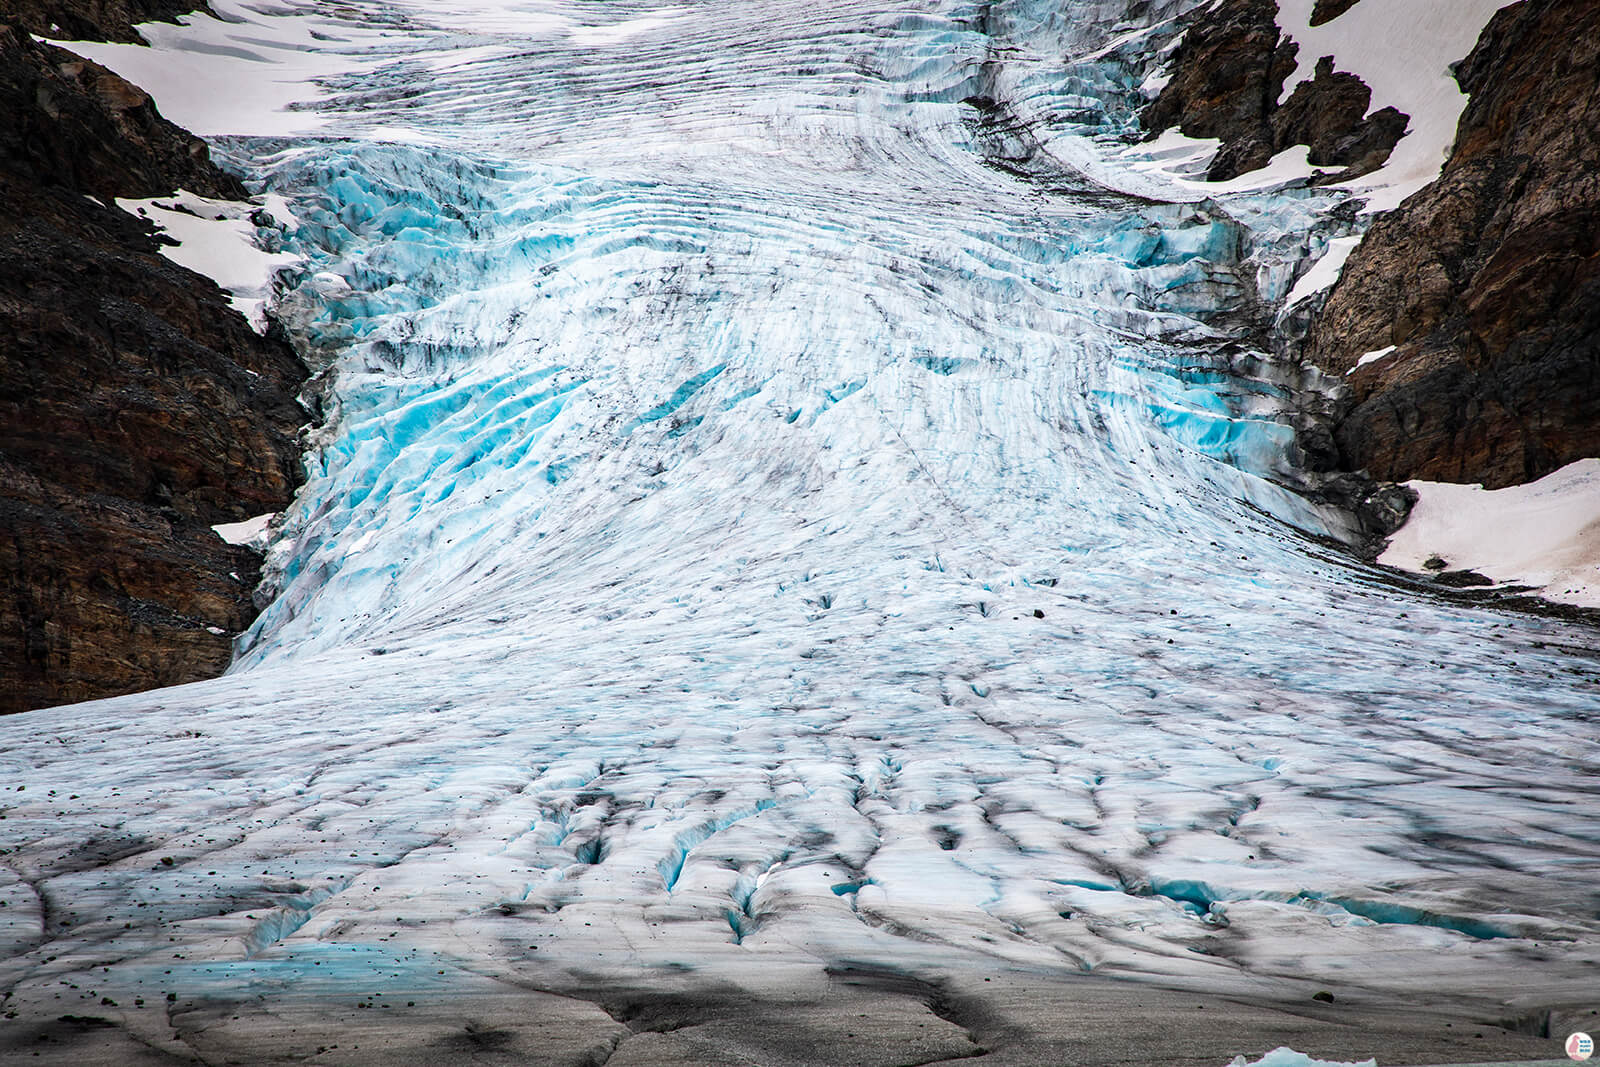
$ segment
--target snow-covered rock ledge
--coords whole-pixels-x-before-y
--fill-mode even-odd
[[[1586,459],[1571,464],[1533,483],[1489,491],[1482,486],[1420,481],[1408,483],[1421,497],[1405,526],[1396,533],[1378,562],[1420,574],[1470,570],[1493,580],[1499,585],[1531,588],[1549,601],[1600,609],[1600,459]]]
[[[218,200],[180,190],[171,196],[138,199],[118,198],[118,206],[153,223],[168,243],[162,245],[162,254],[180,265],[212,279],[230,295],[230,304],[245,317],[258,334],[265,334],[268,324],[267,309],[276,272],[301,263],[301,257],[287,253],[266,251],[259,244],[256,221],[264,210],[275,221],[292,223],[293,217],[281,197],[270,197],[265,207],[248,201]]]

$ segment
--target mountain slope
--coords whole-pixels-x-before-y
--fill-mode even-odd
[[[0,711],[15,711],[189,681],[218,674],[229,664],[232,637],[254,619],[252,593],[260,563],[254,551],[225,544],[209,527],[285,507],[298,481],[297,430],[307,417],[292,397],[306,372],[284,341],[256,335],[213,282],[166,260],[148,225],[114,206],[114,198],[161,196],[179,187],[229,199],[244,190],[212,166],[204,143],[162,119],[144,91],[79,56],[35,41],[15,27],[0,26],[0,98],[11,118],[0,138],[0,194],[9,208],[0,219],[0,382]]]
[[[1491,489],[1531,481],[1581,458],[1600,456],[1600,4],[1591,0],[1524,0],[1501,10],[1455,73],[1470,100],[1440,179],[1376,222],[1354,253],[1307,342],[1308,357],[1337,374],[1347,374],[1355,397],[1337,433],[1346,462],[1383,478],[1482,483]],[[1362,354],[1387,349],[1392,354],[1357,367]]]

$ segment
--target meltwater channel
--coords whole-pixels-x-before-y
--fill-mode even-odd
[[[352,0],[325,17],[387,34],[377,68],[330,83],[316,137],[225,139],[218,155],[290,207],[262,236],[307,261],[283,278],[279,317],[320,368],[325,424],[308,440],[309,481],[270,550],[273,599],[223,680],[0,722],[7,845],[0,869],[0,975],[18,1004],[86,980],[111,998],[295,989],[364,997],[477,980],[737,981],[847,965],[1114,975],[1197,989],[1352,988],[1546,1004],[1593,986],[1600,957],[1600,748],[1593,630],[1441,599],[1395,583],[1333,546],[1343,520],[1293,493],[1287,401],[1227,325],[1242,303],[1281,299],[1338,194],[1299,189],[1180,203],[1113,191],[1038,148],[1047,140],[1098,151],[1130,131],[1162,34],[1125,34],[1192,5],[1117,2],[793,0],[531,6]]]

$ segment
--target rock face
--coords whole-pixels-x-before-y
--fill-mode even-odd
[[[17,24],[28,33],[56,39],[89,39],[136,42],[142,39],[134,28],[134,24],[155,20],[172,21],[181,15],[198,10],[208,10],[206,5],[185,0],[0,0],[0,22]]]
[[[1360,0],[1316,0],[1310,20],[1310,25],[1314,27],[1323,25],[1337,17],[1354,6]]]
[[[1175,126],[1188,137],[1220,139],[1223,143],[1209,169],[1208,179],[1219,182],[1262,167],[1276,154],[1297,145],[1308,145],[1312,165],[1334,168],[1321,180],[1329,183],[1356,177],[1381,167],[1404,132],[1409,118],[1392,107],[1367,115],[1372,93],[1356,76],[1335,71],[1330,57],[1318,61],[1313,80],[1297,85],[1287,100],[1278,104],[1285,83],[1296,68],[1297,46],[1278,31],[1276,0],[1224,0],[1219,6],[1202,10],[1174,54],[1171,80],[1140,117],[1152,136]]]
[[[1578,458],[1600,455],[1600,0],[1525,0],[1499,11],[1455,74],[1470,100],[1460,122],[1454,147],[1441,178],[1375,223],[1351,258],[1306,341],[1308,358],[1339,376],[1348,371],[1354,404],[1335,430],[1344,466],[1387,480],[1425,479],[1502,486],[1533,480]],[[1363,355],[1392,347],[1393,353],[1357,367]]]
[[[232,635],[250,623],[259,562],[253,552],[225,544],[209,527],[285,507],[297,483],[297,430],[308,418],[294,399],[306,370],[282,339],[258,337],[212,282],[165,260],[148,225],[111,205],[112,197],[156,197],[180,187],[211,196],[240,196],[242,189],[210,163],[205,144],[160,117],[146,94],[110,72],[65,50],[38,44],[17,26],[0,26],[0,97],[9,119],[0,132],[0,321],[0,711],[14,711],[193,680],[218,674],[229,662]],[[84,18],[102,9],[86,3]]]

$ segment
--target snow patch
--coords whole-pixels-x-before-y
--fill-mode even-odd
[[[1546,599],[1579,606],[1600,607],[1600,459],[1582,459],[1530,484],[1489,491],[1480,486],[1421,481],[1407,482],[1421,497],[1404,527],[1394,535],[1378,562],[1414,572],[1425,572],[1430,559],[1442,560],[1450,570],[1474,570],[1499,582],[1536,587]]]
[[[1128,44],[1148,37],[1171,24],[1176,19],[1168,18],[1143,27],[1137,28],[1114,37],[1103,46],[1080,57],[1078,62],[1093,62],[1111,57]],[[1164,86],[1166,79],[1162,71],[1153,72],[1150,78],[1160,78]],[[1149,85],[1148,78],[1145,85]]]
[[[1226,181],[1217,182],[1178,180],[1180,186],[1209,195],[1221,193],[1244,193],[1269,191],[1294,183],[1299,183],[1324,173],[1326,169],[1313,166],[1309,160],[1309,146],[1291,146],[1276,155],[1263,167]]]
[[[1161,175],[1171,180],[1186,179],[1203,179],[1221,144],[1220,139],[1188,137],[1173,126],[1154,140],[1140,145],[1140,154],[1150,156],[1148,161],[1133,164],[1133,169],[1145,173]]]
[[[118,206],[151,222],[178,244],[162,245],[162,255],[178,264],[210,278],[230,294],[230,302],[260,334],[267,329],[266,305],[271,295],[273,278],[279,270],[302,262],[298,255],[263,251],[256,243],[256,226],[249,217],[261,208],[249,203],[212,199],[179,190],[174,196],[145,199],[117,199]]]
[[[327,123],[325,115],[299,107],[324,95],[322,84],[331,78],[372,68],[388,56],[375,50],[386,38],[380,29],[355,29],[350,22],[322,12],[320,8],[264,7],[235,0],[216,0],[210,6],[217,15],[193,14],[181,17],[176,24],[149,22],[137,27],[149,45],[78,41],[62,42],[77,53],[107,67],[150,93],[164,116],[202,137],[241,133],[285,137],[313,133]]]
[[[1328,243],[1327,250],[1319,260],[1297,280],[1286,299],[1285,307],[1291,307],[1303,300],[1328,289],[1336,284],[1349,257],[1362,239],[1358,236],[1331,239]]]
[[[1471,51],[1489,20],[1509,0],[1411,0],[1397,4],[1359,4],[1320,27],[1309,26],[1315,0],[1279,0],[1279,24],[1284,34],[1298,44],[1297,70],[1285,83],[1280,102],[1287,99],[1297,85],[1312,78],[1319,58],[1333,55],[1336,70],[1355,74],[1372,89],[1371,112],[1391,105],[1410,116],[1408,130],[1383,168],[1342,186],[1367,195],[1369,211],[1390,210],[1438,177],[1453,143],[1459,118],[1467,100],[1449,69]]]
[[[1196,194],[1203,196],[1265,192],[1315,177],[1326,171],[1309,163],[1309,147],[1293,146],[1277,154],[1264,166],[1226,181],[1208,181],[1205,174],[1221,143],[1218,139],[1191,138],[1171,128],[1154,141],[1138,145],[1127,164],[1132,170],[1170,183],[1171,188],[1161,191],[1167,195],[1188,199]],[[1147,162],[1136,161],[1148,156]]]
[[[237,523],[213,525],[213,530],[227,543],[233,545],[244,545],[263,548],[268,540],[270,523],[278,514],[274,512],[264,514]]]
[[[1368,352],[1361,356],[1356,363],[1346,374],[1348,376],[1361,367],[1388,357],[1396,351],[1398,346],[1391,345],[1384,348]]]

